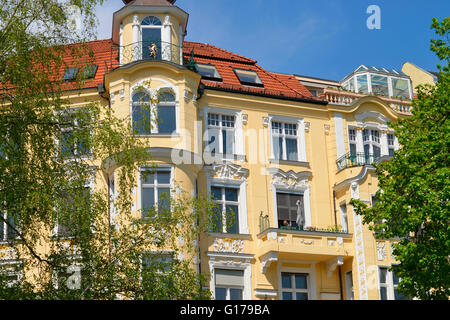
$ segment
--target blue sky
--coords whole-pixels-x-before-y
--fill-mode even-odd
[[[409,61],[427,70],[436,70],[437,58],[429,49],[430,39],[435,36],[430,27],[432,17],[443,18],[450,15],[450,1],[446,0],[295,0],[284,1],[279,0],[178,0],[175,4],[190,14],[186,40],[209,43],[256,60],[260,66],[270,71],[305,75],[335,80],[339,80],[362,64],[398,69],[401,69],[403,63]],[[106,0],[103,6],[97,9],[97,13],[100,23],[98,30],[98,39],[111,38],[111,29],[112,13],[123,6],[122,0]],[[381,11],[381,30],[369,30],[365,24],[370,15],[365,12],[369,5],[378,5]]]

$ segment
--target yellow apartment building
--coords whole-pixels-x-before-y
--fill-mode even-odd
[[[378,186],[372,163],[388,160],[399,146],[389,122],[410,115],[413,85],[409,76],[400,71],[361,65],[340,82],[297,75],[268,72],[251,59],[208,44],[184,41],[189,15],[175,4],[175,0],[124,0],[124,6],[113,15],[112,39],[89,42],[96,61],[92,76],[83,89],[71,93],[72,107],[79,107],[88,102],[110,103],[117,115],[130,118],[136,128],[142,120],[138,113],[143,95],[163,94],[165,98],[155,105],[162,120],[151,130],[141,129],[138,134],[149,141],[153,161],[157,166],[153,181],[139,182],[133,201],[137,216],[144,203],[153,204],[158,203],[158,195],[177,186],[194,194],[211,195],[223,210],[217,213],[217,225],[201,237],[199,244],[200,256],[194,261],[199,272],[210,275],[209,288],[216,299],[372,300],[402,298],[397,293],[398,278],[387,269],[396,262],[391,249],[395,239],[378,240],[349,205],[350,198],[361,199],[369,204],[374,201]],[[114,167],[99,175],[93,185],[103,187],[114,182]],[[2,258],[7,259],[7,243],[2,243]],[[74,77],[76,70],[67,69],[64,78]],[[2,228],[2,241],[7,238],[7,228]],[[226,223],[233,214],[233,224]],[[146,93],[136,89],[144,87]]]

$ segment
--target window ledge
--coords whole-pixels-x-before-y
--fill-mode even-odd
[[[237,161],[246,162],[246,157],[245,155],[233,154],[225,154],[221,153],[209,154],[205,153],[204,156],[205,162],[207,159],[209,163],[213,163],[216,162],[215,160],[221,161],[226,160],[233,161]]]
[[[154,133],[156,134],[144,135],[134,135],[135,137],[142,138],[179,138],[180,136],[180,134],[179,133],[171,134],[162,134]]]
[[[269,159],[269,162],[272,163],[276,163],[288,165],[292,165],[306,167],[310,168],[309,162],[305,161],[286,160],[273,159]]]
[[[208,232],[207,235],[211,237],[221,238],[225,238],[242,239],[247,240],[251,239],[251,235],[249,234],[236,234],[222,233],[212,232]]]

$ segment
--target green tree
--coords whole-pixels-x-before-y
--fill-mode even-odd
[[[148,143],[133,136],[129,118],[117,118],[105,98],[95,101],[86,101],[82,108],[71,108],[67,93],[80,89],[87,79],[83,70],[73,82],[62,81],[63,71],[69,66],[85,70],[93,61],[93,53],[86,41],[95,35],[96,20],[93,8],[103,0],[0,0],[0,230],[2,255],[5,251],[17,264],[0,264],[0,299],[189,299],[208,298],[211,293],[202,289],[205,280],[192,266],[199,249],[194,245],[200,233],[206,226],[204,215],[213,210],[209,199],[194,198],[182,192],[173,198],[159,199],[165,206],[145,208],[145,219],[133,219],[132,197],[138,183],[137,171],[140,167],[149,165]],[[116,197],[112,197],[110,177],[114,167]],[[82,24],[80,29],[74,29],[73,7]],[[10,281],[17,270],[26,275],[21,281]],[[100,182],[93,190],[86,187],[93,177]],[[149,108],[152,99],[144,106]]]
[[[441,70],[439,81],[435,86],[425,85],[417,87],[417,97],[412,101],[413,108],[411,116],[390,125],[394,128],[401,147],[394,155],[391,161],[375,165],[381,191],[377,193],[375,205],[369,208],[361,201],[353,199],[351,203],[358,214],[363,215],[363,220],[373,230],[378,231],[378,237],[399,240],[394,246],[393,252],[400,264],[391,268],[401,279],[398,290],[405,295],[422,299],[448,299],[450,291],[450,241],[449,234],[450,164],[449,160],[450,140],[450,82],[448,70],[450,17],[440,22],[435,18],[431,27],[441,39],[431,41],[431,48],[446,65],[437,67]]]

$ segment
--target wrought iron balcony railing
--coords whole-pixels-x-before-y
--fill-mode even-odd
[[[110,68],[113,69],[133,62],[153,60],[156,61],[166,61],[193,68],[195,64],[194,57],[194,51],[193,47],[180,46],[172,43],[160,41],[143,41],[137,42],[125,46],[113,45],[111,49],[111,57]]]
[[[376,161],[379,157],[372,154],[360,153],[350,153],[350,152],[339,158],[336,162],[339,171],[340,170],[347,168],[356,166],[369,165]]]
[[[298,226],[281,226],[277,229],[279,230],[286,231],[301,231],[312,232],[327,233],[331,233],[335,234],[337,233],[344,234],[348,234],[348,230],[343,229],[339,226],[330,226],[326,228],[312,227],[313,226],[308,227]],[[262,211],[259,218],[259,223],[260,233],[264,232],[266,230],[271,228],[268,215],[263,215]]]

